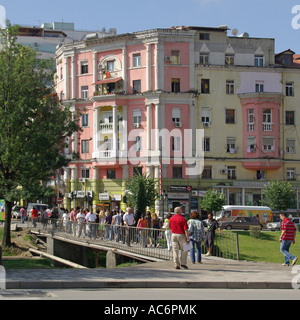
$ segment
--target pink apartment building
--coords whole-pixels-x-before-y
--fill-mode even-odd
[[[192,157],[195,153],[195,130],[188,137],[184,138],[184,129],[195,129],[194,51],[194,30],[159,29],[88,40],[67,44],[58,49],[56,53],[57,69],[57,91],[64,104],[70,104],[73,111],[81,113],[81,123],[82,131],[77,133],[67,142],[69,146],[64,152],[73,160],[65,171],[65,206],[69,207],[74,204],[83,205],[83,190],[87,190],[92,197],[94,209],[98,205],[103,208],[119,208],[125,209],[126,205],[122,201],[125,191],[125,181],[133,176],[134,172],[147,173],[158,179],[160,190],[169,190],[170,186],[182,185],[182,179],[186,179],[185,186],[196,182],[196,177],[188,177],[186,169],[188,165],[183,158],[184,151]],[[188,201],[183,193],[182,199],[174,199],[174,205],[183,204],[188,212]],[[77,192],[76,203],[71,203],[70,192]]]

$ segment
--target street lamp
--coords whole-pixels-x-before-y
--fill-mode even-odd
[[[165,200],[167,200],[167,194],[165,190],[163,190],[161,194],[161,199],[163,203],[162,218],[162,222],[164,222],[164,214],[165,204]]]

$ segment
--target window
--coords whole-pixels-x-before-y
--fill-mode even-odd
[[[255,152],[256,150],[256,138],[254,137],[249,136],[248,139],[248,144],[247,151],[248,153]]]
[[[205,40],[209,41],[210,39],[210,34],[208,33],[200,33],[199,36],[199,40]]]
[[[296,178],[295,169],[293,168],[288,168],[286,171],[287,180],[296,180]]]
[[[206,152],[210,152],[210,138],[208,137],[204,137],[203,140],[203,151]]]
[[[181,151],[182,147],[181,149],[181,137],[172,137],[172,151],[177,152]]]
[[[234,64],[234,54],[225,54],[225,66],[235,65]]]
[[[87,99],[89,94],[89,90],[88,86],[82,86],[81,89],[81,98],[83,99]]]
[[[234,90],[234,81],[232,80],[226,80],[226,94],[230,95],[235,93]]]
[[[266,171],[264,170],[257,170],[257,175],[256,173],[257,180],[266,180]]]
[[[84,127],[88,127],[89,125],[89,115],[87,114],[82,114],[81,119],[81,126]]]
[[[248,131],[255,131],[255,124],[254,109],[248,109]]]
[[[179,108],[174,107],[173,109],[172,107],[172,121],[175,123],[181,123],[181,109]]]
[[[173,178],[180,178],[181,180],[182,176],[182,167],[180,166],[173,166]]]
[[[274,138],[272,137],[263,137],[263,151],[274,151],[275,149],[274,142]]]
[[[227,168],[227,178],[233,180],[231,179],[236,179],[236,167],[230,166],[228,167]]]
[[[263,112],[263,131],[272,131],[272,110],[270,109],[264,109]]]
[[[293,111],[286,111],[285,116],[285,124],[288,125],[294,125],[295,123],[295,112]]]
[[[141,151],[142,147],[142,138],[140,136],[136,136],[138,137],[135,137],[134,142],[134,151]]]
[[[293,139],[287,139],[286,142],[286,153],[295,153],[295,140]]]
[[[137,67],[141,66],[141,56],[138,52],[138,54],[133,54],[133,67]]]
[[[264,55],[255,55],[254,61],[255,63],[255,67],[263,67],[264,65]]]
[[[201,93],[204,94],[209,94],[210,92],[210,80],[208,79],[201,79]]]
[[[133,170],[133,174],[136,175],[142,175],[143,174],[143,170],[142,169],[144,168],[140,167],[134,167]]]
[[[133,110],[133,123],[135,128],[136,128],[140,127],[141,121],[141,110],[139,109],[135,110]]]
[[[200,56],[199,63],[203,65],[208,65],[209,63],[209,54],[205,53],[200,53]]]
[[[133,93],[140,93],[141,91],[141,80],[133,80]]]
[[[180,53],[181,52],[177,51],[173,50],[175,51],[171,51],[171,64],[179,64],[180,62]]]
[[[114,60],[110,61],[107,61],[107,71],[111,72],[114,71]]]
[[[256,93],[260,93],[264,92],[264,82],[260,81],[256,81],[255,86],[255,91]]]
[[[89,179],[90,177],[90,169],[88,168],[84,169],[86,168],[82,168],[81,171],[81,178],[84,178]]]
[[[235,110],[233,109],[226,109],[226,124],[234,124],[235,122]]]
[[[291,82],[287,82],[286,85],[286,96],[294,96],[294,84]]]
[[[63,77],[63,67],[61,67],[60,70],[60,78],[62,81]]]
[[[88,62],[86,61],[82,61],[81,64],[81,74],[87,74],[88,72]]]
[[[180,91],[180,79],[176,78],[173,78],[171,81],[171,92],[175,93],[179,93]]]
[[[208,167],[204,167],[204,169],[202,173],[202,179],[212,179],[212,167],[210,166],[206,166]]]
[[[203,107],[201,111],[201,117],[202,123],[206,124],[210,124],[210,108],[206,107]]]
[[[227,153],[231,153],[232,154],[236,153],[236,139],[234,138],[227,138]]]
[[[116,179],[116,171],[113,169],[108,169],[107,172],[107,179]]]
[[[82,154],[86,154],[89,153],[89,140],[81,140],[81,152]]]

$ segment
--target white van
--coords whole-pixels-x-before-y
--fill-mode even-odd
[[[31,212],[34,207],[38,210],[38,216],[40,216],[42,208],[43,209],[45,210],[48,209],[48,205],[47,204],[33,203],[29,203],[27,207],[27,216],[30,217],[31,217]]]
[[[272,211],[269,207],[263,206],[243,206],[229,205],[225,205],[227,206],[223,206],[223,210],[221,212],[217,213],[217,220],[225,221],[231,219],[231,218],[240,216],[241,217],[250,217],[257,218],[262,225],[264,226],[268,223],[273,222],[273,215],[274,215]]]

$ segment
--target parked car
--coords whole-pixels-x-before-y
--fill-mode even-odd
[[[38,210],[38,216],[42,215],[41,214],[41,210],[43,209],[46,210],[48,209],[48,205],[47,204],[33,203],[29,203],[27,207],[27,216],[30,217],[31,217],[31,212],[34,207]]]
[[[251,217],[235,217],[231,219],[226,221],[219,221],[219,225],[221,229],[231,230],[232,229],[241,229],[248,230],[250,226],[259,226],[261,230],[263,228],[262,224],[256,219]]]
[[[277,219],[276,220],[274,215],[274,221],[272,223],[268,223],[267,226],[268,229],[272,231],[276,231],[281,230],[281,224],[282,224],[279,218]],[[294,223],[295,227],[296,227],[300,226],[300,217],[292,217],[291,219]]]
[[[23,206],[15,205],[12,209],[12,217],[16,219],[20,218],[20,211],[22,207]]]

